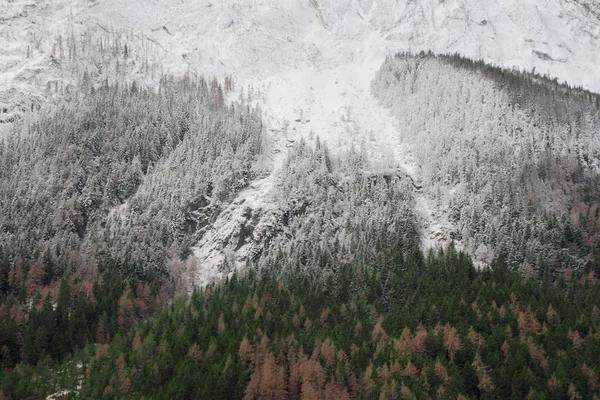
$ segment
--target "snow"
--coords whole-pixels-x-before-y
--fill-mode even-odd
[[[43,99],[45,83],[57,80],[68,82],[76,79],[49,58],[57,33],[80,35],[90,32],[114,35],[119,31],[132,32],[145,40],[135,42],[155,45],[153,56],[159,59],[165,71],[179,74],[191,71],[207,75],[233,75],[237,86],[252,90],[253,98],[262,108],[268,134],[266,160],[268,175],[261,177],[240,194],[225,210],[194,249],[200,268],[197,279],[201,284],[222,276],[218,267],[226,258],[239,266],[252,249],[250,243],[233,252],[232,235],[247,219],[247,210],[261,214],[274,207],[272,194],[288,147],[302,138],[313,142],[318,135],[336,153],[355,146],[368,152],[375,169],[400,168],[419,183],[419,168],[406,144],[399,142],[399,127],[388,111],[379,106],[371,94],[369,84],[385,56],[398,51],[431,49],[435,52],[455,52],[504,66],[531,69],[600,92],[600,13],[593,13],[574,0],[239,0],[16,0],[0,5],[0,102],[18,110],[34,99]],[[422,242],[424,247],[440,245],[453,229],[444,215],[424,196],[417,192],[417,210],[422,220]],[[151,79],[140,74],[140,69],[131,68],[128,79]],[[29,46],[30,58],[25,57]]]
[[[70,390],[67,389],[58,391],[57,392],[47,396],[46,399],[47,400],[55,400],[65,398],[70,395],[72,391]]]
[[[407,145],[399,140],[399,126],[388,110],[384,109],[370,93],[370,83],[384,58],[374,58],[370,61],[345,64],[335,68],[319,69],[312,67],[292,70],[284,75],[266,79],[257,84],[257,101],[262,107],[268,129],[271,135],[271,175],[255,182],[246,190],[239,194],[236,200],[221,214],[213,225],[214,229],[208,232],[196,246],[194,252],[200,265],[197,282],[201,285],[224,276],[218,268],[225,259],[234,267],[241,268],[252,248],[252,243],[234,252],[235,234],[248,219],[243,215],[250,209],[264,216],[268,210],[278,206],[271,203],[277,177],[285,158],[286,146],[303,138],[310,143],[318,138],[325,141],[333,152],[341,153],[353,146],[366,152],[375,173],[397,169],[411,176],[414,182],[420,182],[419,172],[420,168],[415,162]],[[428,198],[416,191],[417,211],[421,221],[422,241],[423,248],[440,246],[445,244],[454,228],[441,212],[435,210]]]
[[[4,124],[0,124],[0,140],[4,140],[2,139],[7,136],[10,132],[12,124],[8,123],[2,123]]]
[[[246,260],[251,254],[253,247],[252,242],[236,249],[232,236],[241,229],[248,220],[247,211],[251,210],[255,213],[266,214],[268,209],[277,206],[268,201],[274,187],[275,175],[272,173],[267,176],[254,182],[245,190],[240,193],[237,197],[217,218],[213,225],[213,229],[207,231],[206,233],[193,249],[199,267],[194,277],[196,286],[204,286],[212,281],[224,278],[224,273],[220,267],[226,261],[234,268],[241,268]],[[233,271],[225,271],[229,275]],[[255,230],[260,232],[260,226]]]
[[[600,92],[600,9],[582,6],[577,0],[447,0],[442,2],[431,0],[180,0],[15,0],[0,4],[0,104],[25,106],[30,98],[42,99],[48,81],[71,81],[73,71],[65,70],[50,58],[58,34],[79,37],[87,32],[115,35],[120,31],[137,33],[157,47],[158,56],[166,72],[181,73],[190,70],[209,75],[231,74],[245,83],[256,82],[272,77],[283,77],[292,71],[325,70],[351,64],[369,62],[399,50],[431,49],[437,52],[455,52],[506,66],[532,69]],[[133,78],[142,79],[137,69]]]

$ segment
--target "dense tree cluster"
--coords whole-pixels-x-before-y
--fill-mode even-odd
[[[358,256],[359,250],[372,248],[375,240],[366,233],[370,230],[376,229],[385,223],[390,232],[402,236],[404,240],[413,244],[418,244],[414,215],[414,204],[410,182],[405,177],[394,174],[370,173],[369,161],[357,150],[351,150],[348,154],[331,155],[327,145],[317,139],[314,149],[303,140],[291,149],[281,172],[275,201],[283,205],[271,218],[276,220],[271,231],[264,256],[260,259],[259,264],[277,263],[281,271],[301,268],[323,276],[337,272],[324,262],[319,253],[326,253],[337,259],[353,260]]]
[[[210,81],[189,76],[179,79],[163,76],[156,90],[145,90],[136,83],[95,84],[93,79],[79,91],[66,90],[62,99],[21,121],[10,134],[0,140],[0,361],[3,373],[11,369],[29,371],[33,368],[53,376],[48,382],[64,377],[57,366],[91,344],[107,346],[119,332],[127,332],[140,321],[154,316],[171,300],[190,286],[186,280],[196,267],[192,259],[185,261],[189,249],[209,222],[259,172],[255,166],[262,144],[262,126],[259,110],[240,102],[230,105],[225,102],[226,91],[233,89],[233,80],[228,76],[223,87],[214,79]],[[30,390],[33,384],[22,380],[10,393]]]
[[[599,224],[597,211],[600,163],[600,96],[580,89],[571,88],[535,74],[504,70],[457,56],[436,56],[424,53],[417,56],[402,54],[388,58],[372,84],[373,93],[399,118],[402,139],[411,144],[422,168],[422,184],[424,192],[448,213],[459,229],[458,235],[470,251],[475,252],[481,245],[507,255],[510,266],[524,270],[531,269],[541,277],[547,272],[555,275],[556,271],[569,266],[580,267],[598,251],[594,249]],[[582,229],[578,219],[580,210],[585,212],[588,225]],[[489,262],[491,252],[482,251]]]
[[[0,304],[0,346],[1,350],[0,363],[4,369],[12,367],[21,360],[30,365],[35,365],[41,362],[52,365],[53,362],[61,361],[67,356],[91,343],[106,344],[121,329],[127,330],[140,320],[155,315],[172,295],[166,292],[164,287],[157,291],[146,284],[140,282],[136,285],[127,285],[119,274],[111,272],[106,274],[92,285],[77,279],[72,280],[64,279],[56,286],[40,292],[31,293],[28,302],[18,298],[8,299]]]
[[[319,276],[299,270],[282,278],[276,265],[259,269],[249,268],[245,273],[181,298],[163,310],[154,321],[142,322],[128,332],[121,330],[109,345],[98,342],[53,368],[54,374],[48,372],[48,364],[41,362],[34,368],[21,363],[5,375],[0,387],[7,398],[20,398],[62,391],[85,398],[320,398],[324,399],[377,398],[591,398],[600,393],[598,382],[600,341],[598,328],[600,289],[593,273],[573,274],[568,281],[561,279],[553,285],[541,285],[509,270],[504,259],[493,261],[491,269],[475,270],[469,257],[450,248],[446,253],[425,255],[386,228],[368,233],[377,243],[369,262],[345,264],[324,286]],[[320,255],[334,265],[339,262],[325,253]],[[342,291],[329,290],[337,285],[349,289]]]
[[[103,86],[82,97],[74,96],[70,101],[63,101],[31,122],[20,126],[0,144],[0,245],[13,262],[20,258],[22,262],[39,259],[45,251],[54,262],[55,270],[47,271],[46,281],[61,276],[72,251],[92,260],[117,260],[124,275],[150,279],[164,273],[166,251],[174,245],[184,252],[193,241],[199,222],[206,217],[198,208],[207,206],[211,213],[218,212],[220,205],[229,201],[235,193],[249,183],[255,172],[253,163],[261,148],[262,125],[257,111],[245,106],[225,106],[223,90],[218,83],[185,77],[181,80],[163,79],[157,91],[140,90],[135,86]],[[3,293],[19,287],[7,288],[4,280]]]
[[[598,96],[536,75],[503,70],[459,57],[425,55],[388,58],[373,85],[373,92],[398,115],[403,139],[412,145],[423,175],[412,178],[399,169],[375,173],[360,151],[334,154],[317,138],[314,148],[302,141],[291,147],[271,196],[277,207],[256,215],[248,234],[257,246],[246,269],[223,281],[181,296],[186,276],[197,267],[187,252],[233,198],[257,176],[263,134],[259,111],[241,103],[228,105],[219,82],[185,77],[178,81],[164,76],[155,92],[133,84],[89,84],[25,124],[25,120],[0,145],[0,399],[45,397],[120,398],[366,399],[383,398],[595,398],[599,397],[600,238],[600,140],[596,134],[600,121]],[[414,194],[419,191],[447,211],[459,228],[458,236],[487,267],[477,269],[469,256],[449,248],[424,254],[420,249]],[[92,43],[118,59],[132,57],[123,40]],[[77,43],[71,37],[68,60],[77,69]],[[233,88],[232,78],[226,78],[225,91]]]

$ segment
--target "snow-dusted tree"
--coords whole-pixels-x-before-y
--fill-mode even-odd
[[[512,267],[519,268],[527,262],[541,276],[547,268],[540,263],[539,256],[563,265],[582,265],[584,261],[564,246],[566,223],[564,219],[575,200],[596,201],[600,198],[597,190],[600,174],[600,96],[580,89],[571,88],[533,74],[505,70],[454,55],[436,55],[423,53],[418,55],[402,54],[387,59],[372,84],[372,93],[396,115],[400,123],[400,137],[409,144],[422,168],[423,191],[442,210],[446,210],[459,229],[459,233],[470,252],[479,249],[477,256],[484,257],[482,244],[497,254],[507,255]]]

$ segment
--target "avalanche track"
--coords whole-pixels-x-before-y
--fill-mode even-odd
[[[254,238],[241,245],[239,236],[251,215],[268,215],[268,211],[277,207],[271,198],[287,149],[301,138],[309,142],[319,139],[326,142],[333,152],[340,153],[353,147],[361,150],[367,154],[374,172],[399,171],[410,176],[413,182],[420,183],[420,166],[416,164],[407,145],[399,140],[401,128],[387,110],[380,106],[370,91],[370,82],[384,59],[375,58],[368,62],[349,63],[338,67],[323,69],[310,68],[293,70],[282,76],[266,79],[255,84],[257,101],[261,105],[269,134],[267,154],[270,174],[252,183],[249,188],[240,193],[230,206],[219,216],[215,223],[194,249],[199,267],[196,282],[201,285],[222,276],[219,267],[226,260],[231,267],[241,267],[260,242],[262,232],[269,227],[270,221],[261,221],[253,232]],[[431,202],[417,190],[416,195],[416,210],[421,222],[421,241],[424,248],[443,245],[454,229],[443,213],[435,209]]]
[[[303,138],[311,142],[318,136],[336,153],[354,146],[367,152],[375,169],[401,169],[419,183],[420,167],[414,161],[409,148],[398,140],[400,127],[370,94],[370,82],[386,55],[399,51],[456,52],[502,66],[532,69],[596,91],[600,90],[600,27],[598,6],[586,6],[582,0],[445,0],[113,0],[15,0],[0,5],[0,110],[12,111],[27,108],[32,99],[43,99],[45,86],[55,82],[74,83],[72,72],[61,66],[54,57],[58,36],[113,35],[124,31],[140,46],[146,62],[159,62],[163,71],[178,74],[190,72],[219,77],[233,75],[238,89],[251,90],[253,98],[262,108],[267,131],[266,173],[251,184],[220,215],[194,249],[199,265],[196,282],[203,284],[221,275],[218,266],[226,260],[236,266],[253,252],[253,240],[242,241],[234,235],[252,216],[275,207],[273,194],[286,152],[292,144]],[[440,244],[453,229],[442,212],[417,191],[416,207],[422,223],[422,245],[428,247]],[[150,86],[155,82],[134,65],[127,72],[129,78]],[[257,226],[251,234],[259,236],[262,231]]]

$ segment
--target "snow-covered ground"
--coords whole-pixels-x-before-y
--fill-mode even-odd
[[[152,47],[151,57],[160,61],[165,71],[178,74],[190,71],[220,77],[232,74],[238,88],[243,87],[262,108],[267,126],[269,149],[266,154],[270,173],[253,183],[226,209],[194,250],[200,269],[197,280],[201,284],[219,275],[217,267],[226,257],[240,262],[252,249],[244,245],[233,254],[232,234],[248,216],[248,208],[257,212],[271,207],[272,194],[287,148],[302,137],[313,141],[318,135],[334,151],[342,151],[353,145],[367,150],[376,169],[401,168],[419,182],[419,166],[414,163],[409,148],[398,140],[399,126],[371,95],[369,83],[386,55],[399,51],[456,52],[505,66],[532,69],[600,92],[600,14],[574,0],[173,0],[16,0],[0,3],[0,110],[26,108],[33,99],[43,99],[48,81],[73,82],[80,71],[66,70],[50,55],[56,52],[57,34],[75,38],[94,32],[110,37],[124,31],[137,39],[138,46]],[[443,215],[423,196],[417,195],[417,209],[423,220],[423,245],[438,245],[452,228]],[[140,68],[131,68],[129,78],[152,84]]]
[[[120,30],[142,35],[161,50],[161,60],[166,70],[176,73],[191,69],[208,75],[230,73],[239,78],[264,78],[284,75],[291,70],[313,68],[320,70],[356,62],[364,62],[393,51],[431,49],[436,52],[455,52],[503,65],[535,70],[600,92],[600,7],[592,3],[586,7],[582,0],[277,0],[12,0],[0,2],[0,102],[9,102],[19,94],[41,95],[48,80],[69,78],[70,71],[62,71],[50,55],[60,33],[64,38],[77,37],[94,28],[113,36]]]

